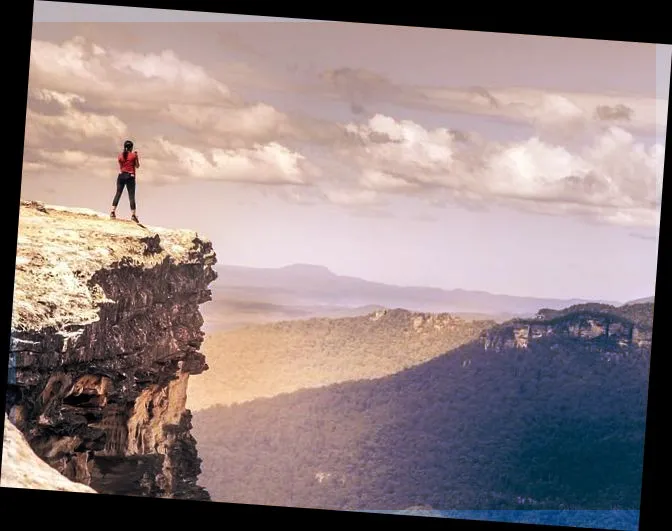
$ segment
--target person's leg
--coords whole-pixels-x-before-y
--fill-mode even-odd
[[[135,189],[135,177],[130,177],[127,182],[127,187],[129,198],[130,205],[132,216],[132,220],[137,222],[138,221],[136,213]]]
[[[120,173],[117,178],[116,185],[116,192],[112,202],[111,217],[116,217],[116,209],[120,200],[125,185],[125,181],[123,178],[123,174]]]

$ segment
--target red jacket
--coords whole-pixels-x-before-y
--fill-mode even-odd
[[[120,171],[135,175],[136,166],[139,160],[138,157],[137,152],[127,152],[127,156],[124,161],[124,154],[123,152],[119,154],[118,160],[120,167]]]

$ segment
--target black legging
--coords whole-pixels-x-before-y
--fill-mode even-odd
[[[125,186],[128,191],[131,211],[136,209],[135,196],[135,176],[128,173],[123,172],[118,175],[116,187],[116,193],[113,202],[113,207],[117,207]]]

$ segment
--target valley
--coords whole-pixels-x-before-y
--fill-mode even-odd
[[[362,305],[350,315],[313,316],[273,321],[272,317],[208,332],[203,348],[211,370],[191,379],[188,406],[193,412],[193,431],[203,463],[200,481],[217,501],[353,510],[404,510],[415,505],[440,510],[545,509],[637,509],[639,497],[653,302],[618,305],[582,301],[566,307],[557,302],[506,320],[495,312],[464,316]],[[212,305],[207,311],[216,311],[217,287]]]

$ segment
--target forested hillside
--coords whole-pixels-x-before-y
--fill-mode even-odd
[[[618,312],[608,309],[568,312],[565,317],[589,331],[598,317],[608,318],[612,330],[601,337],[570,336],[560,331],[573,329],[558,316],[534,322],[548,325],[548,334],[529,341],[525,348],[485,349],[483,339],[475,340],[439,357],[393,375],[374,380],[342,383],[227,407],[215,407],[195,414],[194,430],[203,464],[201,480],[215,500],[308,507],[393,510],[424,504],[438,510],[526,508],[637,509],[639,501],[649,359],[647,343],[634,343],[631,322],[622,316],[614,327]],[[498,327],[485,335],[498,335]]]
[[[287,321],[223,332],[215,332],[207,337],[203,346],[210,370],[190,380],[188,408],[196,410],[218,404],[227,405],[233,403],[347,381],[382,377],[423,362],[476,338],[495,323],[491,321],[468,321],[445,314],[427,314],[398,310],[383,310],[364,316],[335,319],[320,318],[296,321]]]

